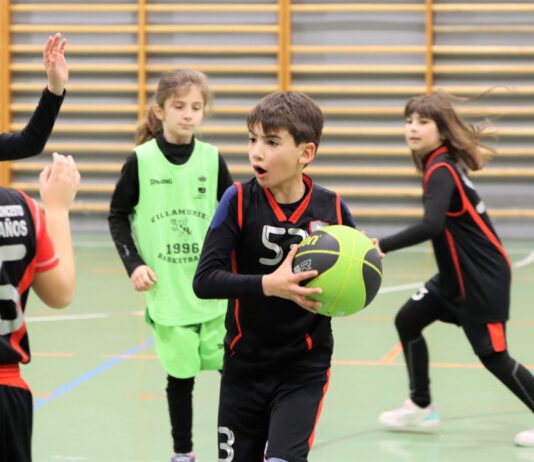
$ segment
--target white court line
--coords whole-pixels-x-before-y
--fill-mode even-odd
[[[390,293],[400,291],[417,289],[422,287],[424,283],[424,281],[422,282],[400,285],[381,288],[378,293],[379,294]]]
[[[425,281],[422,282],[393,286],[382,288],[379,290],[378,294],[383,294],[415,289],[420,288],[424,285]],[[534,251],[531,251],[526,257],[513,264],[513,268],[521,268],[529,265],[534,263]]]
[[[89,313],[87,314],[59,315],[60,316],[33,316],[25,318],[26,322],[37,322],[60,321],[78,320],[97,319],[107,318],[111,315],[108,313]]]
[[[533,263],[534,263],[534,251],[531,251],[526,257],[521,260],[520,260],[513,265],[514,268],[521,268],[529,265]]]

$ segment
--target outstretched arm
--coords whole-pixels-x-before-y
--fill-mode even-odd
[[[434,238],[440,234],[443,230],[453,195],[456,188],[454,180],[449,172],[446,168],[438,168],[431,175],[428,181],[426,190],[423,198],[424,208],[424,215],[421,222],[388,237],[379,240],[378,246],[384,253],[415,245]]]
[[[64,55],[66,41],[61,39],[61,34],[57,33],[54,37],[49,37],[43,52],[43,60],[48,79],[47,87],[43,91],[41,98],[28,124],[18,133],[0,133],[0,160],[13,160],[27,158],[38,154],[42,152],[51,133],[65,94],[64,86],[68,78],[68,71]]]

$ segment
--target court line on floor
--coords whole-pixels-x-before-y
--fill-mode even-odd
[[[514,268],[521,268],[529,265],[533,263],[534,263],[534,251],[529,253],[526,257],[520,260],[513,265]]]
[[[108,360],[89,371],[59,387],[44,398],[39,398],[34,405],[34,410],[38,409],[44,405],[71,391],[100,374],[105,372],[116,365],[124,361],[126,356],[134,355],[147,348],[153,344],[153,338],[149,338],[142,343],[131,348],[117,357]]]
[[[386,362],[382,360],[356,360],[332,359],[332,365],[339,366],[381,366],[385,367],[394,366],[405,366],[405,362],[401,361],[396,361],[390,360]],[[482,363],[469,363],[447,362],[431,362],[429,367],[438,368],[447,368],[470,369],[474,369],[483,368]],[[534,369],[534,364],[524,364],[522,365],[528,369]]]
[[[420,282],[397,285],[394,286],[384,287],[379,290],[378,294],[392,293],[397,292],[416,289],[423,287],[426,281],[422,281]],[[522,268],[534,263],[534,250],[527,255],[527,256],[513,264],[513,268]]]
[[[25,317],[26,323],[31,322],[42,322],[59,321],[78,320],[101,319],[110,317],[110,313],[87,313],[83,314],[75,314],[59,315],[37,316],[33,316]]]

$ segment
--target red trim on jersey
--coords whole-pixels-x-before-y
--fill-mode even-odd
[[[40,234],[41,230],[41,212],[35,200],[30,197],[23,191],[17,191],[22,195],[26,202],[30,210],[34,224],[35,232],[36,236]]]
[[[40,272],[48,271],[56,266],[59,262],[59,257],[55,251],[54,247],[46,228],[46,220],[42,210],[39,207],[36,201],[28,196],[23,191],[19,191],[26,201],[31,213],[34,224],[36,244],[36,256],[32,263],[35,267],[35,271]]]
[[[339,193],[336,193],[336,213],[338,224],[342,224],[341,204],[341,197]]]
[[[462,201],[462,210],[458,212],[449,213],[446,215],[453,217],[459,216],[467,211],[475,223],[492,244],[498,249],[505,259],[509,267],[511,268],[511,263],[507,254],[504,248],[495,235],[486,224],[467,197],[463,187],[461,181],[453,167],[445,163],[439,163],[432,167],[425,175],[425,187],[431,173],[437,168],[444,166],[448,168],[458,188]]]
[[[24,318],[23,323],[20,329],[12,333],[10,337],[10,344],[15,351],[21,356],[21,363],[29,363],[29,356],[20,346],[20,342],[26,333],[26,326]],[[36,257],[28,264],[17,288],[20,298],[28,290],[33,282],[35,275],[35,263]],[[22,310],[22,307],[19,302],[17,309]],[[57,258],[56,264],[60,261]]]
[[[460,179],[458,177],[457,173],[451,165],[446,163],[438,163],[430,168],[425,174],[424,183],[424,190],[425,190],[431,174],[437,169],[441,167],[446,167],[450,172],[454,180],[459,191],[462,202],[462,210],[455,212],[448,212],[447,215],[454,217],[459,216],[466,212],[469,201],[462,186]]]
[[[450,252],[456,271],[460,288],[462,299],[465,300],[465,289],[459,259],[457,254],[453,236],[448,229],[445,229],[445,232]]]
[[[29,391],[31,390],[20,374],[20,370],[18,364],[8,364],[6,365],[0,365],[0,385],[10,386],[11,387],[22,388]]]
[[[313,342],[309,334],[307,333],[306,332],[305,338],[307,345],[309,351],[311,351],[313,347]]]
[[[47,232],[43,225],[43,215],[36,202],[23,192],[19,191],[26,202],[30,211],[35,230],[36,248],[42,240],[42,235]],[[23,321],[21,327],[16,331],[11,333],[9,340],[11,346],[21,357],[21,363],[29,363],[29,355],[21,348],[20,343],[26,334],[26,326],[23,314]],[[36,267],[37,253],[37,248],[36,253],[33,259],[29,262],[21,279],[18,285],[17,290],[20,298],[29,289],[34,279]],[[58,264],[59,260],[56,255],[52,267]],[[20,301],[17,306],[17,310],[23,311]]]
[[[267,198],[269,204],[278,221],[283,222],[287,220],[287,218],[276,201],[274,197],[271,192],[267,188],[263,188],[263,190]]]
[[[308,445],[310,450],[311,450],[315,437],[315,429],[319,420],[320,415],[322,410],[324,399],[328,389],[330,381],[331,369],[329,368],[326,373],[327,376],[327,380],[323,388],[323,395],[319,404],[312,433],[309,438],[308,441]]]
[[[429,165],[435,158],[441,154],[448,153],[448,149],[446,146],[442,146],[440,147],[430,155],[425,164],[425,165]]]
[[[232,351],[232,355],[236,353],[233,350],[236,344],[241,338],[243,336],[241,327],[239,319],[239,311],[240,307],[239,303],[239,299],[235,299],[234,316],[236,323],[238,333],[237,334],[230,343],[229,347]],[[237,274],[237,264],[236,253],[234,249],[231,254],[231,260],[232,272]]]
[[[10,344],[13,349],[21,356],[21,362],[25,364],[29,362],[29,357],[27,353],[20,347],[20,342],[26,333],[26,325],[24,319],[21,328],[11,334],[10,339]],[[16,309],[21,309],[19,305]]]
[[[487,326],[493,348],[495,352],[499,352],[506,351],[507,348],[506,343],[506,338],[504,330],[503,323],[499,322],[494,323],[488,323]]]
[[[313,189],[313,183],[311,179],[307,175],[303,175],[303,180],[307,187],[308,187],[308,191],[304,199],[299,206],[288,219],[279,205],[276,201],[273,195],[269,189],[263,187],[263,190],[267,198],[269,204],[278,221],[283,222],[288,221],[294,224],[297,223],[300,218],[308,206],[310,202]]]
[[[303,174],[303,180],[306,185],[308,189],[306,196],[299,206],[294,212],[289,219],[290,223],[296,224],[301,217],[304,212],[307,208],[310,202],[313,189],[313,184],[311,179],[307,176]]]
[[[234,184],[237,188],[237,204],[238,212],[237,210],[238,216],[238,225],[240,230],[242,230],[243,226],[243,195],[242,184],[239,182],[235,182]]]

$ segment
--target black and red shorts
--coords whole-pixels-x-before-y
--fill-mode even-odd
[[[31,453],[31,443],[33,412],[33,405],[32,394],[24,380],[21,378],[18,365],[0,365],[0,461],[19,462],[31,462],[32,458]]]

